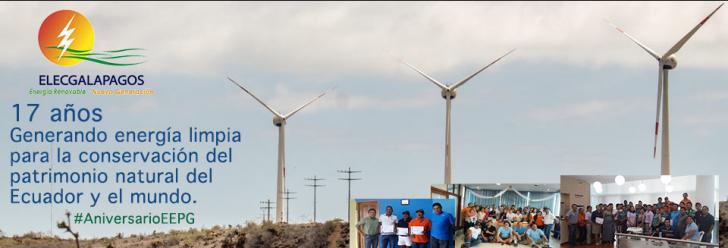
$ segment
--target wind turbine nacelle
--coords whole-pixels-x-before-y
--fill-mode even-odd
[[[273,124],[276,126],[280,126],[285,125],[286,121],[285,119],[278,116],[275,116],[273,119]]]
[[[456,96],[456,92],[454,90],[444,89],[441,92],[441,96],[445,99],[454,99]]]
[[[674,55],[670,55],[666,60],[662,61],[663,65],[663,69],[667,69],[667,70],[676,68],[677,64],[676,56],[673,54]]]

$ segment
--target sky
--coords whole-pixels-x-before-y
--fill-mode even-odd
[[[226,80],[228,76],[242,83],[280,112],[287,112],[334,85],[336,89],[289,120],[286,127],[288,186],[298,194],[291,202],[291,222],[308,222],[312,217],[312,189],[305,187],[304,177],[318,176],[326,179],[318,195],[318,220],[346,217],[346,183],[338,180],[337,169],[351,168],[364,171],[353,187],[354,198],[429,197],[429,185],[443,183],[445,105],[438,88],[401,63],[399,57],[445,83],[455,83],[513,48],[517,50],[458,89],[453,105],[453,183],[558,183],[560,174],[658,175],[660,161],[652,158],[656,93],[656,63],[650,56],[604,21],[611,21],[659,53],[665,52],[720,3],[714,2],[537,2],[462,3],[458,2],[319,3],[283,2],[269,3],[195,2],[133,3],[26,3],[2,2],[0,8],[3,51],[0,66],[2,113],[6,118],[1,127],[7,134],[14,125],[12,104],[35,102],[47,107],[67,104],[104,107],[106,129],[155,128],[177,127],[232,128],[243,131],[243,143],[234,145],[236,163],[216,169],[216,183],[190,188],[199,201],[193,206],[158,206],[141,209],[124,206],[100,206],[95,210],[110,213],[144,213],[162,210],[193,210],[198,213],[194,228],[261,220],[260,201],[275,198],[277,132],[269,112]],[[725,75],[728,38],[728,14],[720,9],[678,53],[678,67],[670,73],[671,161],[674,175],[713,174],[728,176],[725,160],[728,117],[728,79]],[[147,63],[122,69],[89,63],[63,68],[47,62],[38,48],[37,31],[45,16],[59,9],[73,9],[87,16],[95,31],[95,49],[112,49],[136,46],[146,48]],[[36,88],[38,74],[65,74],[142,73],[155,96],[28,96],[28,88]],[[9,190],[1,190],[0,230],[10,235],[34,231],[61,233],[53,227],[65,211],[88,210],[82,206],[20,206],[8,204]],[[133,233],[185,229],[190,226],[147,226],[77,225],[84,236],[111,236],[118,232]],[[7,137],[0,145],[5,152],[13,148]],[[58,125],[43,124],[31,128],[64,128]],[[0,178],[0,185],[9,185],[7,173]],[[721,197],[728,196],[728,187],[721,186]],[[9,161],[8,153],[0,153],[1,160]],[[152,189],[170,190],[165,184]]]

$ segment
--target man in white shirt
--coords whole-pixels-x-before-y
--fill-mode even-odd
[[[507,220],[512,222],[516,221],[517,215],[515,212],[515,210],[512,210],[506,214],[506,216]]]
[[[472,226],[467,230],[465,243],[465,247],[470,247],[477,246],[481,241],[481,235],[482,231],[481,226],[481,222],[477,221],[475,225]]]
[[[396,227],[398,220],[397,216],[393,215],[393,209],[391,206],[387,206],[386,209],[385,214],[380,215],[379,220],[381,225],[380,246],[382,248],[396,248],[398,241],[398,237],[396,233]]]
[[[586,234],[585,232],[586,238],[586,244],[589,244],[590,246],[592,239],[592,224],[591,222],[592,208],[591,206],[587,206],[587,208],[585,212],[586,230]]]
[[[548,239],[546,240],[550,240],[551,234],[551,232],[553,228],[556,217],[551,212],[549,208],[544,208],[543,220],[544,224],[544,233]]]
[[[652,228],[652,224],[654,216],[654,215],[653,211],[651,207],[648,207],[644,215],[644,219],[643,223],[644,227],[643,227],[645,231],[651,233]]]

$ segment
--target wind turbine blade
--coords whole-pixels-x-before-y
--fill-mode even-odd
[[[311,104],[316,101],[322,97],[327,94],[328,91],[326,91],[313,98],[290,113],[283,117],[285,119],[287,119],[291,117],[298,112],[307,106]],[[334,90],[336,88],[334,87],[330,90]]]
[[[447,89],[448,87],[442,83],[431,77],[412,65],[403,60],[400,59],[400,62],[406,65],[417,72],[424,77],[442,89]]]
[[[495,60],[489,64],[482,68],[466,78],[453,85],[451,88],[453,90],[459,87],[464,84],[468,81],[474,77],[478,74],[497,62],[514,51],[516,50],[514,49],[513,49],[508,52]]]
[[[607,20],[605,20],[606,22],[615,28],[615,29],[623,34],[639,46],[644,50],[654,57],[655,59],[660,60],[660,56],[658,54],[648,47],[644,45],[636,39],[630,35],[614,24],[610,22]]]
[[[658,78],[658,90],[657,94],[656,115],[654,140],[653,153],[653,158],[656,158],[656,148],[658,136],[659,125],[661,106],[662,108],[662,101],[663,77],[663,72],[662,63],[659,63]]]
[[[722,3],[714,10],[698,24],[679,41],[669,50],[663,56],[663,58],[666,58],[673,54],[677,53],[681,48],[697,31],[699,29],[708,21],[708,19],[712,17],[714,13],[715,13],[725,4],[723,3]]]
[[[227,77],[227,79],[236,85],[241,89],[247,93],[251,96],[262,105],[276,116],[282,117],[282,115],[273,109],[256,96],[250,91],[248,90],[240,84],[235,81],[229,77]]]

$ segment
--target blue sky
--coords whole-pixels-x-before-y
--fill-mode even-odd
[[[2,40],[5,48],[0,64],[4,121],[0,127],[7,132],[13,125],[11,104],[36,102],[49,107],[68,103],[105,108],[105,129],[186,127],[221,128],[232,127],[243,131],[244,142],[235,146],[237,162],[217,170],[215,185],[190,188],[199,201],[195,206],[165,206],[141,209],[124,206],[100,206],[98,210],[108,213],[145,213],[160,210],[195,210],[198,214],[196,227],[260,220],[259,201],[274,198],[277,132],[268,112],[225,79],[227,75],[241,82],[281,112],[286,112],[335,84],[339,88],[289,120],[287,130],[288,186],[298,193],[290,208],[295,223],[311,220],[312,193],[302,178],[315,175],[328,179],[319,194],[319,220],[346,217],[346,187],[335,171],[349,166],[365,171],[354,187],[354,198],[429,197],[429,184],[442,183],[445,105],[438,89],[393,58],[401,57],[443,82],[455,82],[514,47],[518,50],[459,89],[453,104],[453,181],[463,183],[558,183],[560,174],[659,174],[659,160],[652,159],[656,77],[654,60],[602,20],[606,17],[658,52],[665,52],[718,3],[505,3],[27,3],[0,3],[0,15],[13,18],[0,24],[0,32],[13,35]],[[728,175],[723,158],[728,120],[728,80],[725,75],[728,46],[728,14],[719,11],[678,54],[679,67],[671,73],[670,97],[672,170],[675,175],[700,174]],[[45,61],[37,46],[37,29],[44,18],[55,10],[69,8],[83,13],[94,26],[96,50],[135,46],[147,48],[148,63],[121,69],[125,73],[144,73],[148,85],[158,92],[153,96],[27,96],[27,89],[36,86],[37,74],[120,73],[120,69],[85,63],[63,69]],[[88,209],[80,206],[28,207],[9,205],[8,190],[1,190],[0,230],[10,234],[38,231],[49,232],[64,210],[79,211]],[[183,228],[187,226],[79,226],[81,234],[99,236]],[[9,185],[7,174],[0,178],[0,185]],[[0,145],[6,151],[12,148],[7,140]],[[33,128],[63,128],[48,124]],[[721,187],[721,196],[728,195],[728,188]],[[2,160],[9,161],[8,153],[1,153]]]

